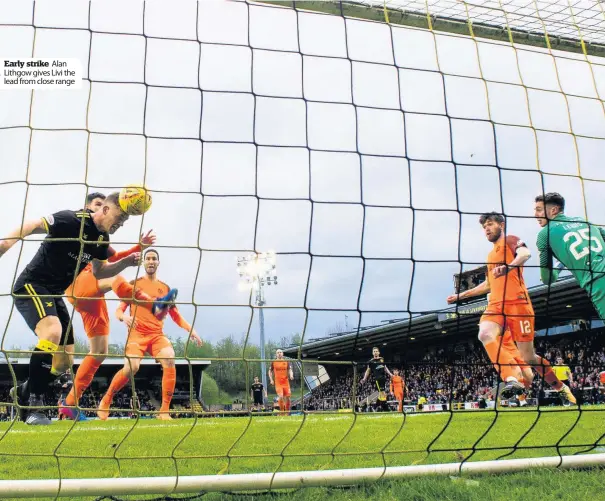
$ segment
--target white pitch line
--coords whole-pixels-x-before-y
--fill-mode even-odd
[[[80,426],[76,425],[76,427],[70,431],[64,428],[58,428],[52,425],[47,428],[42,428],[36,427],[20,429],[10,429],[9,435],[15,433],[27,434],[34,433],[60,433],[64,434],[81,433],[92,431],[126,431],[130,430],[131,426],[122,425],[118,426],[112,424],[89,426],[84,421]],[[192,422],[171,423],[169,424],[162,422],[139,424],[134,424],[134,431],[141,429],[156,429],[185,428],[212,427],[221,425],[226,418],[204,418],[198,420],[197,425]],[[344,414],[336,416],[322,416],[318,415],[308,416],[305,421],[311,424],[319,423],[327,421],[349,421],[353,419],[354,414]],[[302,422],[302,419],[293,420],[286,416],[267,417],[260,418],[254,417],[252,424],[257,423],[285,424]],[[358,419],[368,420],[389,419],[398,421],[402,419],[401,415],[375,414],[369,414],[367,415],[358,415]],[[111,421],[123,423],[129,421],[125,419],[115,420]],[[410,414],[406,417],[411,417],[422,416],[423,414]],[[0,430],[1,435],[5,430]],[[300,418],[303,416],[292,416]]]

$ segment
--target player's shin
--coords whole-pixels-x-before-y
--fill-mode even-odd
[[[557,377],[553,370],[552,370],[550,362],[546,359],[536,354],[536,365],[534,365],[535,370],[554,389],[558,391],[563,388],[563,384]]]
[[[29,371],[29,392],[39,396],[45,393],[49,383],[57,377],[51,373],[52,365],[53,355],[58,348],[57,344],[47,340],[39,340],[30,358]]]
[[[125,373],[123,369],[122,369],[117,372],[112,381],[108,390],[103,399],[107,401],[110,405],[113,400],[114,395],[122,389],[129,381],[129,377]]]
[[[102,363],[102,361],[95,357],[88,355],[83,359],[82,363],[79,367],[74,380],[74,384],[65,401],[65,405],[72,406],[76,405],[82,394],[88,387],[91,383],[98,369]]]
[[[162,413],[168,413],[170,409],[170,404],[173,396],[176,383],[176,367],[163,367],[162,388],[162,403],[160,411]]]
[[[120,369],[116,374],[113,379],[107,392],[102,399],[99,404],[97,415],[101,420],[106,420],[109,416],[109,411],[114,395],[122,389],[129,381],[129,377],[125,373],[124,369]]]

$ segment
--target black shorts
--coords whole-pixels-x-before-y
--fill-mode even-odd
[[[14,303],[16,308],[22,315],[30,329],[35,332],[36,327],[40,320],[48,316],[54,316],[58,317],[62,326],[62,334],[60,343],[62,346],[74,344],[74,337],[70,314],[62,298],[52,297],[47,297],[50,295],[57,295],[50,292],[43,286],[36,284],[26,283],[22,285],[17,283],[13,292],[16,296],[14,298]]]
[[[376,378],[376,387],[379,392],[383,392],[386,391],[386,378]]]
[[[258,396],[254,396],[254,405],[263,405],[263,398],[262,396],[256,397]]]

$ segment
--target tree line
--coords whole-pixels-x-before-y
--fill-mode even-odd
[[[236,394],[246,391],[255,376],[261,377],[261,363],[257,361],[251,361],[260,359],[260,345],[250,343],[245,336],[230,335],[215,342],[205,341],[203,346],[199,347],[192,343],[187,344],[187,338],[181,337],[171,339],[177,359],[188,358],[194,360],[211,360],[211,366],[205,371],[217,384],[221,392]],[[265,359],[272,359],[277,349],[300,343],[301,335],[297,333],[289,336],[283,336],[279,341],[269,340],[265,346]],[[88,341],[80,338],[75,339],[75,352],[79,354],[89,353]],[[124,351],[124,345],[110,344],[109,353],[115,355],[122,355]],[[300,380],[298,369],[294,364],[295,380],[295,386],[299,386]]]

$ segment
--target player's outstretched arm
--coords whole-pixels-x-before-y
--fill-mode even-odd
[[[94,276],[98,279],[110,278],[120,273],[128,267],[137,266],[140,261],[140,253],[136,252],[123,259],[113,263],[102,261],[95,259],[92,262],[92,268]]]
[[[182,316],[176,307],[169,308],[169,314],[173,320],[178,326],[190,333],[190,339],[195,342],[197,346],[203,346],[203,341],[192,327]]]
[[[107,262],[113,263],[125,258],[135,253],[140,252],[144,249],[151,246],[155,244],[156,236],[153,232],[153,230],[149,230],[146,234],[140,234],[140,243],[130,248],[123,251],[117,251],[110,246],[108,250],[109,257]]]
[[[467,299],[473,297],[486,295],[490,292],[491,288],[489,283],[489,279],[487,279],[475,287],[459,294],[455,294],[448,296],[446,300],[448,304],[452,304],[457,302],[461,300]]]
[[[141,245],[136,245],[131,248],[123,251],[117,251],[110,246],[108,250],[108,256],[109,254],[108,261],[109,263],[113,263],[121,260],[133,254],[141,251]]]
[[[0,257],[13,247],[17,241],[33,234],[43,234],[48,233],[48,223],[43,219],[38,219],[34,220],[25,221],[23,225],[9,233],[5,238],[0,241]]]
[[[268,374],[269,380],[271,385],[274,385],[273,375],[273,371],[272,362],[269,367]]]

